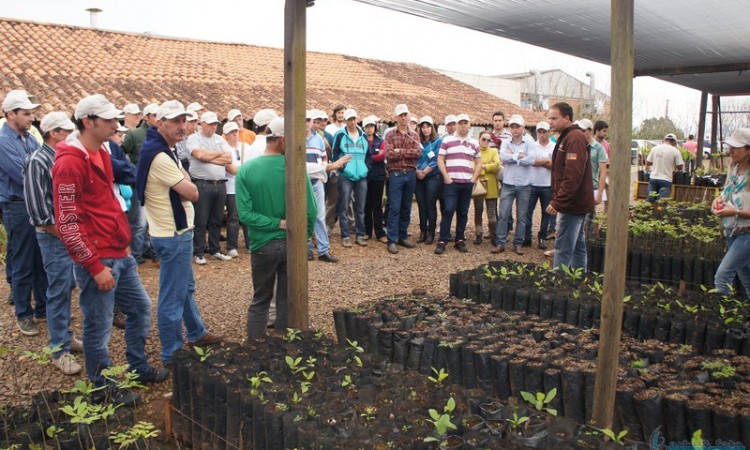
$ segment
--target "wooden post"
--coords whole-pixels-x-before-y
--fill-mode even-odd
[[[612,428],[618,369],[626,267],[630,176],[630,147],[632,124],[632,103],[634,60],[633,26],[634,22],[634,0],[611,0],[611,57],[612,115],[610,125],[611,139],[609,199],[608,227],[604,271],[604,288],[600,330],[600,339],[594,396],[593,419],[599,428]]]
[[[305,156],[306,56],[306,10],[307,2],[303,0],[287,0],[285,6],[284,94],[284,105],[286,148],[287,275],[288,279],[289,327],[305,330],[309,327],[308,295],[308,266],[306,257],[307,245],[307,178]]]
[[[706,119],[708,91],[702,91],[701,94],[699,118],[699,122],[697,136],[696,168],[703,168],[703,154]],[[696,175],[694,172],[693,177],[693,185],[695,185]]]
[[[714,157],[713,157],[716,153],[716,147],[718,136],[719,105],[719,96],[712,94],[712,105],[711,128],[711,157],[709,161],[709,167],[715,167],[715,161]],[[716,160],[718,163],[718,158]]]

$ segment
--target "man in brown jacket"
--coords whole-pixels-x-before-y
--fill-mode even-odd
[[[557,235],[555,244],[554,267],[558,268],[564,265],[572,269],[581,268],[586,272],[587,258],[583,223],[586,215],[595,210],[593,191],[592,171],[586,138],[578,126],[573,124],[573,110],[569,104],[562,102],[553,105],[547,113],[552,132],[560,132],[552,157],[552,175],[551,184],[553,197],[546,210],[548,214],[557,214]]]

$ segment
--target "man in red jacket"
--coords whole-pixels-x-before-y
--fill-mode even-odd
[[[113,311],[115,304],[127,317],[125,333],[127,363],[143,383],[164,381],[170,375],[167,369],[156,370],[148,364],[145,349],[145,342],[149,332],[151,315],[151,301],[142,284],[137,272],[137,264],[130,251],[131,234],[127,217],[118,200],[118,193],[113,185],[113,171],[109,155],[103,144],[114,135],[121,112],[102,95],[93,95],[80,100],[73,115],[78,133],[56,146],[56,161],[52,171],[53,183],[53,195],[57,229],[75,265],[75,275],[81,290],[80,305],[83,315],[83,338],[84,356],[87,375],[94,385],[108,387],[103,391],[114,403],[133,404],[141,398],[130,391],[122,391],[103,377],[101,371],[112,365],[107,351],[112,327]]]
[[[555,244],[554,267],[558,268],[564,265],[572,269],[581,268],[586,271],[587,257],[583,224],[586,214],[593,212],[595,208],[593,192],[592,170],[588,150],[588,142],[580,128],[573,124],[573,110],[569,104],[561,102],[553,105],[548,112],[548,119],[552,132],[560,132],[552,157],[552,174],[551,185],[553,198],[546,210],[549,215],[557,214],[557,235]]]

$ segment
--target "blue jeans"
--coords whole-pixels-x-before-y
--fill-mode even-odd
[[[728,238],[728,250],[719,266],[715,275],[714,283],[718,292],[722,294],[727,294],[731,291],[729,287],[734,285],[735,275],[739,275],[740,280],[745,288],[748,297],[750,297],[750,257],[750,234],[745,233]]]
[[[667,198],[671,196],[672,187],[672,183],[669,181],[654,179],[650,179],[648,187],[648,193],[647,200],[652,202],[657,200],[660,198]],[[652,197],[651,192],[656,192],[659,196]]]
[[[8,252],[12,269],[11,278],[11,290],[14,301],[16,319],[27,319],[33,316],[41,318],[46,316],[46,307],[48,283],[41,254],[37,240],[35,228],[30,224],[30,220],[24,202],[7,202],[2,205],[4,223],[6,228]],[[32,290],[33,291],[35,303],[32,310],[31,301]]]
[[[550,216],[546,211],[546,209],[550,202],[552,197],[551,187],[544,187],[532,186],[530,191],[529,204],[526,217],[526,224],[527,224],[524,241],[530,242],[532,238],[532,219],[535,207],[538,201],[540,204],[542,213],[540,226],[538,234],[538,239],[546,239],[549,230]]]
[[[582,268],[585,273],[587,269],[587,256],[585,240],[584,225],[586,214],[570,214],[557,212],[557,235],[555,243],[554,262],[554,268],[558,268],[564,265],[572,269]]]
[[[402,240],[406,240],[408,236],[408,228],[410,221],[412,198],[414,194],[416,186],[416,175],[414,171],[391,171],[388,183],[388,200],[387,233],[388,243],[395,243]]]
[[[337,213],[341,230],[341,238],[349,238],[349,221],[347,217],[348,203],[352,196],[352,190],[354,193],[354,207],[355,229],[356,237],[363,237],[365,233],[364,218],[364,210],[367,194],[367,179],[363,178],[356,181],[352,181],[342,175],[338,175],[338,188],[339,194],[337,208]]]
[[[431,175],[421,180],[416,180],[416,189],[415,194],[419,212],[420,231],[433,233],[437,227],[437,199],[440,188],[443,183],[442,176],[439,174]]]
[[[137,195],[136,189],[133,189],[133,196],[131,199],[131,206],[127,213],[129,223],[131,230],[132,239],[130,245],[132,254],[136,260],[141,261],[144,250],[144,245],[146,238],[147,219],[145,213],[145,211],[141,205]]]
[[[248,309],[247,326],[247,334],[249,339],[258,339],[265,335],[268,322],[269,311],[275,288],[276,312],[275,330],[286,330],[288,326],[287,275],[287,260],[286,239],[273,240],[257,250],[251,253],[251,269],[254,293],[252,301]]]
[[[161,359],[164,364],[171,362],[173,353],[183,347],[183,321],[185,325],[188,342],[195,342],[207,334],[206,330],[195,300],[195,282],[193,273],[192,254],[193,230],[189,230],[179,235],[171,237],[151,237],[152,244],[161,261],[159,283],[159,293],[157,311],[157,321],[162,348]]]
[[[199,192],[199,200],[194,204],[195,214],[194,222],[195,226],[194,232],[193,251],[194,255],[203,257],[206,252],[206,233],[208,230],[208,254],[212,255],[220,251],[220,234],[226,200],[226,187],[225,183],[221,183],[215,184],[199,180],[194,180]]]
[[[501,193],[498,219],[497,224],[496,243],[498,247],[505,247],[508,235],[509,221],[511,217],[513,202],[516,201],[516,225],[513,245],[518,246],[522,245],[526,232],[530,193],[531,193],[531,186],[516,186],[503,183]]]
[[[122,258],[110,258],[100,260],[104,265],[111,268],[115,283],[115,288],[106,292],[99,290],[97,283],[87,269],[78,264],[73,265],[80,288],[80,305],[83,316],[83,341],[85,366],[87,375],[94,385],[99,386],[105,385],[106,381],[100,371],[113,365],[108,354],[108,347],[111,335],[114,306],[116,306],[127,316],[125,332],[126,357],[130,370],[134,370],[138,373],[145,373],[150,369],[145,352],[145,344],[149,331],[151,320],[151,300],[143,286],[137,272],[137,264],[134,257],[128,256]]]
[[[325,186],[322,181],[315,181],[312,185],[314,198],[315,198],[317,209],[317,213],[315,227],[315,236],[319,256],[329,253],[330,249],[330,244],[326,226],[326,215]],[[312,240],[308,240],[308,250],[311,252],[313,248]]]
[[[473,187],[473,183],[458,183],[454,182],[450,184],[445,184],[443,193],[444,209],[441,219],[440,232],[440,237],[439,241],[444,243],[448,242],[450,235],[450,229],[454,213],[457,213],[456,226],[456,232],[454,238],[455,242],[465,241],[465,230],[468,219],[468,211],[471,204]]]
[[[55,353],[53,357],[58,357],[64,352],[69,351],[72,334],[69,330],[71,319],[71,291],[73,287],[73,262],[65,246],[55,235],[44,232],[37,232],[37,239],[40,249],[48,282],[47,297],[47,320],[49,332],[49,345],[51,349],[60,346],[60,351]]]

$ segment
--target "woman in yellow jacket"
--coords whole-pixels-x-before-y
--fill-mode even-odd
[[[483,182],[488,193],[484,196],[474,198],[474,219],[476,236],[474,242],[477,245],[481,245],[483,239],[482,226],[482,215],[486,204],[489,234],[494,245],[496,231],[497,209],[497,203],[499,195],[499,184],[496,177],[497,172],[501,169],[501,163],[497,149],[489,146],[492,141],[491,136],[489,131],[482,131],[479,136],[479,143],[483,167],[478,182]]]

